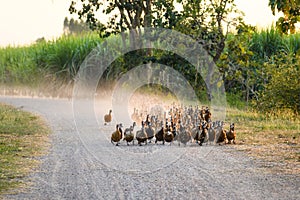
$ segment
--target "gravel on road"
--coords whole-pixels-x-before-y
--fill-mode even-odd
[[[194,144],[179,147],[176,142],[172,145],[150,144],[139,146],[128,146],[124,142],[118,147],[110,143],[110,135],[115,129],[114,123],[104,127],[102,123],[103,114],[107,112],[106,105],[101,108],[95,109],[95,115],[99,123],[96,128],[94,124],[89,125],[89,116],[81,116],[80,120],[74,113],[74,105],[71,100],[56,99],[0,97],[0,102],[7,103],[38,114],[46,119],[53,131],[51,138],[51,147],[48,154],[41,158],[41,166],[26,178],[30,183],[28,188],[2,197],[6,199],[256,199],[300,199],[300,180],[298,175],[278,174],[269,173],[254,159],[241,152],[237,151],[231,146],[207,145],[201,146]]]

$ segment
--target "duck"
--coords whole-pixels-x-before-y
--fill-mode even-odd
[[[104,125],[106,125],[112,121],[112,110],[109,110],[109,113],[105,115],[104,116]]]
[[[208,140],[210,144],[213,143],[215,143],[216,133],[215,129],[214,128],[214,124],[215,124],[214,122],[210,122],[208,125]]]
[[[136,138],[138,142],[138,143],[141,147],[143,142],[144,143],[147,144],[147,140],[148,138],[147,134],[145,130],[145,124],[143,120],[142,122],[142,127],[140,131],[139,129],[136,133]]]
[[[230,126],[230,130],[226,132],[226,136],[228,141],[228,144],[230,144],[232,140],[233,144],[236,144],[235,140],[236,136],[236,134],[234,128],[234,123],[231,123]]]
[[[219,120],[218,125],[216,128],[216,143],[220,144],[219,145],[224,142],[226,144],[227,137],[226,136],[226,130],[223,128],[224,122],[220,122]]]
[[[122,138],[122,131],[121,127],[122,129],[122,124],[117,124],[116,126],[116,130],[112,133],[111,138],[111,142],[113,145],[115,141],[116,142],[116,146],[118,146],[120,141]]]
[[[152,127],[152,123],[150,122],[148,122],[148,125],[145,129],[145,130],[147,134],[148,139],[147,137],[149,143],[151,143],[152,138],[153,139],[155,132],[154,128]]]
[[[200,142],[199,144],[201,147],[204,142],[207,142],[208,138],[208,132],[207,125],[206,121],[203,121],[201,125],[201,131],[199,137],[199,142]]]
[[[164,145],[165,142],[164,137],[165,133],[164,135],[165,131],[165,128],[163,126],[163,121],[161,121],[161,128],[156,132],[155,137],[156,141],[155,139],[155,144],[159,141],[161,141]]]
[[[201,131],[201,126],[198,122],[197,125],[192,129],[191,130],[191,136],[194,142],[195,141],[196,143],[200,143],[199,142]]]
[[[133,130],[134,132],[134,127],[136,126],[136,122],[133,122],[133,126],[132,124],[128,129],[127,127],[124,131],[124,137],[123,141],[126,140],[127,144],[128,146],[131,141],[134,146],[134,135]]]
[[[178,144],[180,147],[180,143],[184,144],[185,147],[187,143],[189,143],[187,142],[191,140],[191,135],[185,127],[179,122],[178,137]]]
[[[164,134],[164,138],[165,142],[166,142],[170,143],[171,146],[171,143],[172,143],[174,139],[174,135],[171,130],[170,126],[168,125]]]

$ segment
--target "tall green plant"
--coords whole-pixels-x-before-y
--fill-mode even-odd
[[[35,61],[39,66],[44,68],[48,70],[53,73],[55,73],[57,77],[66,81],[73,80],[76,75],[81,64],[86,57],[91,51],[92,49],[96,47],[101,40],[96,34],[86,34],[82,35],[76,35],[63,36],[57,39],[44,44],[45,45],[38,49],[37,56],[35,57]]]
[[[261,110],[269,112],[275,114],[279,110],[289,109],[298,116],[300,109],[300,83],[299,79],[300,75],[300,52],[295,55],[291,54],[286,54],[282,53],[272,57],[265,65],[266,76],[265,78],[269,80],[265,85],[265,89],[261,92],[258,106]]]
[[[30,47],[17,47],[17,48],[8,46],[10,47],[2,48],[0,50],[0,71],[1,79],[0,83],[5,84],[12,84],[12,83],[20,85],[22,84],[26,84],[30,85],[40,78],[37,75],[39,71],[38,72],[38,68],[33,59],[34,55],[34,50]]]
[[[255,32],[252,37],[251,43],[249,44],[250,48],[251,51],[255,52],[255,59],[260,60],[267,60],[272,56],[277,54],[282,51],[286,52],[287,50],[285,42],[283,38],[283,37],[278,30],[273,27],[269,29],[263,30],[259,32]]]
[[[0,48],[0,83],[8,85],[38,85],[44,78],[45,74],[50,74],[53,78],[68,82],[74,79],[80,66],[83,61],[93,48],[95,48],[101,40],[97,34],[86,34],[82,35],[63,36],[55,40],[49,41],[42,41],[28,46],[20,47],[12,47]]]

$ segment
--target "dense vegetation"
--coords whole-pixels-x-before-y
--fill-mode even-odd
[[[99,37],[95,34],[86,33],[81,35],[66,35],[62,36],[56,40],[48,41],[43,40],[29,46],[13,47],[10,46],[5,48],[0,48],[0,75],[1,85],[10,86],[29,86],[33,88],[40,87],[44,85],[49,85],[49,81],[54,88],[54,84],[66,84],[73,80],[81,63],[88,54],[100,41]]]
[[[79,15],[80,21],[65,19],[64,24],[65,35],[58,39],[53,41],[38,40],[35,44],[25,47],[9,47],[0,49],[0,69],[1,85],[14,86],[46,87],[47,91],[51,85],[53,91],[58,91],[61,85],[71,86],[81,63],[93,48],[105,38],[121,33],[123,42],[119,46],[134,48],[139,50],[129,52],[115,60],[105,72],[100,82],[105,81],[111,83],[132,68],[150,62],[158,63],[171,66],[185,77],[194,89],[201,100],[210,100],[214,97],[210,89],[219,83],[213,81],[213,74],[208,73],[202,78],[193,65],[173,52],[167,52],[155,49],[136,48],[136,42],[131,38],[136,38],[142,34],[141,29],[145,27],[167,28],[178,31],[190,37],[205,49],[214,62],[208,61],[207,67],[208,71],[212,71],[212,63],[216,64],[223,78],[230,103],[243,102],[247,105],[251,105],[260,110],[272,114],[278,113],[283,110],[295,116],[299,114],[300,106],[299,62],[300,50],[300,34],[282,34],[288,32],[295,33],[294,24],[298,19],[300,13],[294,12],[299,7],[298,3],[285,6],[279,1],[270,0],[269,4],[272,11],[281,11],[290,21],[284,32],[278,25],[267,30],[259,31],[255,28],[244,23],[243,16],[236,7],[233,0],[222,0],[218,1],[208,0],[193,1],[189,0],[177,0],[177,5],[181,6],[182,10],[176,10],[174,0],[158,1],[116,1],[108,0],[106,5],[101,1],[71,1],[69,12]],[[103,25],[101,18],[97,18],[99,10],[111,18]],[[88,32],[87,27],[88,27],[96,32]],[[132,30],[126,35],[125,30]],[[146,29],[145,34],[149,34]],[[123,40],[128,37],[128,41]]]
[[[240,93],[248,103],[250,99],[260,110],[274,113],[278,111],[287,109],[297,114],[300,108],[300,84],[298,78],[300,74],[299,68],[300,44],[300,34],[284,35],[272,27],[271,29],[261,31],[245,30],[236,35],[230,36],[227,42],[227,47],[219,65],[225,76],[227,91]]]
[[[297,114],[300,108],[299,102],[300,84],[298,78],[300,74],[299,70],[300,34],[288,35],[281,35],[274,29],[260,31],[248,30],[235,34],[230,34],[226,42],[226,47],[219,62],[217,63],[224,76],[226,89],[227,93],[234,94],[235,100],[243,100],[246,102],[251,102],[264,111],[270,111],[283,108],[287,108]],[[39,86],[50,81],[59,81],[63,83],[72,83],[83,60],[94,47],[102,41],[96,34],[85,34],[81,35],[64,36],[54,41],[44,41],[25,47],[8,47],[0,49],[0,64],[1,85],[7,85],[18,86],[25,85],[33,87]],[[156,56],[148,57],[141,57],[136,58],[129,63],[119,59],[116,64],[111,65],[115,68],[108,79],[115,79],[120,72],[128,70],[132,67],[149,60],[172,66],[183,74],[190,82],[193,87],[202,90],[206,90],[202,80],[195,82],[195,69],[186,62],[172,54],[155,51]],[[134,57],[128,54],[127,57]],[[176,63],[171,61],[175,59]]]
[[[226,47],[220,59],[217,63],[221,72],[224,76],[226,91],[228,93],[233,104],[240,104],[239,101],[250,103],[265,111],[276,111],[284,108],[289,109],[291,113],[298,114],[300,107],[300,85],[299,81],[300,34],[286,35],[282,35],[274,29],[258,31],[248,26],[248,29],[229,35],[226,41]],[[86,34],[63,36],[57,40],[49,41],[43,41],[29,46],[21,47],[8,47],[0,49],[0,74],[1,85],[12,86],[20,86],[24,85],[34,87],[40,87],[43,85],[49,85],[49,81],[53,83],[53,88],[58,81],[61,84],[72,84],[80,65],[84,59],[93,48],[102,41],[97,34],[85,33]],[[119,74],[124,72],[132,67],[149,60],[172,66],[186,77],[194,88],[200,91],[198,95],[203,99],[205,87],[202,78],[195,82],[195,69],[184,60],[168,52],[154,51],[157,56],[145,57],[141,56],[137,57],[130,54],[124,55],[125,59],[131,59],[135,63],[130,65],[123,58],[112,64],[114,70],[110,70],[111,74],[109,74],[108,79],[113,79],[117,78]]]

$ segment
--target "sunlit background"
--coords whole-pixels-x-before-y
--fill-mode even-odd
[[[63,23],[65,16],[70,17],[68,10],[71,0],[13,0],[15,1],[7,0],[0,0],[0,46],[5,46],[9,45],[13,46],[20,45],[29,44],[35,41],[39,38],[52,39],[60,36],[63,32]],[[246,22],[259,28],[265,28],[270,26],[277,18],[273,16],[269,7],[268,6],[268,0],[235,0],[236,3],[239,9],[245,13],[245,20]]]

